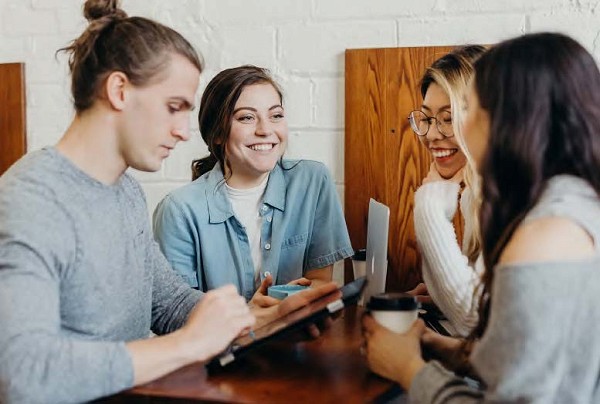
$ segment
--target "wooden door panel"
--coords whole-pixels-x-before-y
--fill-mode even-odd
[[[430,162],[430,155],[412,132],[406,118],[409,112],[422,103],[418,88],[418,83],[426,65],[425,59],[429,60],[429,55],[424,55],[425,52],[419,49],[385,49],[387,64],[386,68],[387,80],[388,106],[385,118],[388,122],[388,144],[386,158],[389,173],[387,178],[380,184],[391,191],[385,203],[390,207],[389,267],[387,284],[389,289],[404,291],[420,280],[420,260],[415,240],[413,221],[414,192],[420,184],[423,177],[422,173],[426,173]]]
[[[26,153],[26,130],[25,99],[25,71],[24,64],[18,63],[11,63],[9,64],[0,64],[0,175],[5,171],[17,160]]]
[[[345,208],[349,228],[359,229],[366,228],[367,216],[363,214],[368,208],[368,201],[371,196],[379,200],[384,198],[385,187],[378,187],[379,178],[384,177],[386,173],[382,158],[379,161],[365,157],[369,156],[384,155],[386,145],[381,139],[380,135],[384,129],[384,122],[379,118],[385,114],[383,110],[386,106],[386,97],[385,87],[381,83],[385,81],[385,64],[384,54],[379,52],[362,52],[351,59],[346,54],[346,76],[345,91],[346,103],[353,106],[352,112],[346,111],[346,128],[354,128],[356,136],[345,136],[345,148],[354,152],[345,154],[345,184],[352,183],[351,188],[345,188],[345,201],[352,201]],[[351,235],[352,243],[355,248],[363,248],[366,244],[366,232],[358,231]]]
[[[414,193],[427,173],[431,160],[430,155],[412,132],[407,120],[408,112],[419,107],[422,101],[419,88],[419,81],[426,67],[440,56],[448,52],[453,47],[415,47],[407,48],[346,50],[346,106],[345,169],[345,206],[346,218],[352,242],[354,248],[364,248],[366,244],[368,201],[371,196],[390,207],[390,236],[388,246],[389,267],[387,281],[387,290],[408,290],[421,281],[420,260],[415,238],[413,220]],[[352,274],[347,271],[347,280]]]

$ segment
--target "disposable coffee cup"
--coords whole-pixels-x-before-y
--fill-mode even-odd
[[[358,278],[366,276],[366,249],[359,249],[355,251],[352,257],[352,263],[354,276],[354,280],[358,279]]]
[[[418,316],[418,310],[420,306],[415,297],[405,293],[383,293],[371,297],[367,305],[367,308],[375,320],[380,324],[394,332],[399,333],[404,333],[408,331]]]

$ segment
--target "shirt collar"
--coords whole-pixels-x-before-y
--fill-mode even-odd
[[[206,192],[209,220],[211,224],[224,222],[234,215],[233,209],[230,202],[226,191],[223,172],[218,162],[208,174]],[[285,180],[282,168],[278,162],[270,173],[268,182],[263,200],[264,203],[281,211],[285,211],[285,201],[286,193]]]
[[[226,191],[223,172],[219,163],[218,162],[208,174],[206,192],[209,220],[211,224],[224,222],[234,215],[233,209],[227,196]]]
[[[286,189],[285,180],[282,167],[278,162],[270,173],[268,182],[263,201],[266,204],[281,211],[285,211]]]

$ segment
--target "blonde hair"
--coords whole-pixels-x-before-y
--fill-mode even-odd
[[[486,51],[485,47],[477,45],[469,45],[457,48],[435,61],[426,71],[421,81],[421,92],[424,97],[430,84],[435,83],[445,91],[450,100],[453,130],[459,147],[466,157],[467,163],[463,171],[465,185],[472,191],[472,201],[467,212],[471,225],[472,232],[463,241],[470,264],[474,264],[481,252],[481,236],[479,218],[479,210],[481,203],[480,178],[473,159],[466,146],[462,130],[462,122],[464,118],[464,104],[467,91],[474,73],[473,62]]]

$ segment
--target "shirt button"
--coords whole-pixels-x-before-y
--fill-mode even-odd
[[[263,205],[261,209],[263,212],[266,212],[268,208],[267,207],[266,205]]]
[[[268,271],[265,271],[263,274],[265,278],[271,275],[272,274]]]
[[[271,249],[271,245],[270,243],[266,243],[264,246],[264,247],[266,250],[270,250]]]
[[[272,218],[271,217],[267,217],[266,219],[268,223],[271,223],[272,222]]]

